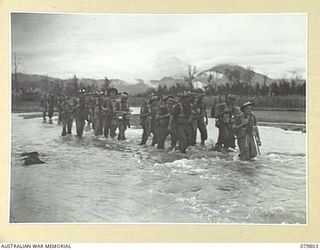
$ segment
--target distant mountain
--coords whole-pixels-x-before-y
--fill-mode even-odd
[[[245,68],[238,65],[226,64],[220,64],[198,73],[195,77],[194,84],[195,88],[199,87],[203,88],[209,84],[207,80],[210,80],[210,84],[224,84],[228,82],[231,83],[233,79],[237,78],[242,82],[248,82],[249,78],[252,85],[258,83],[262,85],[265,81],[268,86],[273,82],[279,83],[282,79],[272,79],[248,68]],[[150,80],[147,85],[144,80],[136,79],[136,83],[131,83],[118,79],[110,79],[111,83],[110,86],[117,88],[121,92],[125,91],[132,95],[142,93],[151,87],[156,89],[160,86],[167,86],[168,89],[178,84],[183,85],[189,84],[184,79],[168,76],[158,80]],[[18,73],[17,76],[17,86],[15,85],[14,74],[12,74],[12,88],[40,88],[41,90],[50,91],[57,85],[66,86],[74,83],[74,78],[66,79],[61,79],[42,75]],[[104,79],[98,79],[84,78],[82,79],[78,79],[79,87],[93,86],[100,89],[104,84]],[[302,84],[305,80],[299,80],[295,79],[297,84]],[[290,81],[292,79],[285,79]]]
[[[265,81],[267,85],[268,85],[277,80],[275,80],[254,71],[255,70],[248,69],[238,65],[226,64],[221,64],[201,72],[196,75],[200,78],[204,78],[206,77],[208,78],[210,74],[215,73],[219,75],[220,73],[220,77],[216,79],[217,83],[223,83],[230,82],[230,75],[235,72],[237,72],[234,74],[239,74],[240,80],[240,82],[248,82],[248,78],[251,79],[251,84],[260,83],[258,84],[263,84]],[[213,81],[215,80],[214,78]]]
[[[57,83],[66,86],[74,81],[72,78],[68,79],[63,79],[55,78],[47,76],[30,74],[18,73],[17,76],[18,86],[14,86],[14,73],[12,76],[13,88],[17,87],[20,88],[22,87],[27,88],[39,88],[43,90],[48,91],[53,87],[53,85]],[[110,86],[117,88],[121,92],[125,91],[132,95],[138,94],[143,92],[150,87],[142,81],[138,81],[137,83],[132,84],[119,79],[110,79],[111,83]],[[104,84],[104,79],[99,79],[81,78],[83,79],[78,79],[79,87],[96,86],[94,87],[101,88]]]
[[[54,82],[60,80],[60,79],[47,76],[42,75],[30,74],[19,73],[18,72],[17,77],[18,82],[19,82],[27,84],[35,83],[48,82]],[[12,79],[14,82],[14,74],[12,74]]]

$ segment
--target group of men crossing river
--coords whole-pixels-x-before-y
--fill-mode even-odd
[[[185,92],[176,95],[168,95],[161,98],[152,93],[145,100],[140,110],[140,123],[143,130],[140,145],[146,145],[149,137],[152,135],[152,139],[151,146],[157,146],[158,149],[165,149],[166,138],[170,136],[170,143],[169,150],[178,150],[182,153],[186,153],[188,147],[197,144],[197,132],[199,129],[201,141],[200,144],[204,146],[208,136],[207,126],[208,124],[208,116],[203,94],[195,92]],[[128,103],[128,92],[119,93],[116,88],[110,88],[103,92],[87,93],[85,89],[80,90],[77,97],[70,97],[60,94],[58,96],[50,95],[45,95],[42,97],[41,104],[43,111],[43,118],[45,121],[47,112],[49,117],[49,122],[52,122],[53,111],[55,107],[58,109],[58,123],[62,123],[62,136],[72,133],[72,125],[74,120],[76,125],[76,132],[77,136],[82,137],[85,125],[91,126],[96,136],[103,135],[107,138],[115,138],[118,129],[117,140],[126,140],[125,132],[130,126],[130,109]],[[218,139],[215,145],[214,150],[223,152],[234,151],[236,138],[240,153],[239,156],[241,160],[248,160],[255,157],[259,151],[259,147],[261,143],[255,116],[251,113],[254,103],[250,102],[246,102],[241,107],[235,106],[236,98],[233,94],[226,96],[226,102],[217,104],[212,112],[216,122],[215,126],[219,129]]]

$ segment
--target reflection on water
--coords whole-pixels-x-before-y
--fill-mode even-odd
[[[83,138],[78,138],[74,135],[60,137],[61,127],[57,125],[42,123],[41,118],[24,119],[17,114],[12,114],[12,153],[10,222],[130,222],[197,223],[306,223],[306,169],[305,134],[268,127],[260,127],[263,146],[261,150],[263,154],[254,161],[244,163],[237,160],[237,153],[223,154],[209,150],[213,141],[218,135],[211,119],[209,126],[209,140],[206,147],[196,146],[189,149],[186,156],[176,152],[163,151],[149,146],[138,146],[142,130],[133,128],[127,131],[127,141],[120,142],[94,136],[92,131],[85,131]],[[46,164],[40,165],[22,166],[20,152],[37,151]]]

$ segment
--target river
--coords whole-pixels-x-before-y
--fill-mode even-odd
[[[127,132],[127,141],[119,141],[94,136],[92,130],[85,129],[83,138],[77,138],[74,134],[64,137],[60,136],[61,130],[54,116],[54,124],[43,123],[41,118],[23,119],[22,114],[12,114],[10,223],[207,223],[302,224],[307,223],[306,174],[306,133],[287,131],[279,128],[260,126],[260,132],[262,141],[261,154],[255,161],[245,162],[238,161],[237,153],[224,154],[210,150],[217,137],[217,130],[214,126],[214,121],[209,118],[209,138],[205,147],[197,146],[189,148],[186,155],[165,150],[160,150],[150,146],[150,139],[147,146],[139,146],[142,130],[137,128],[130,128]],[[19,154],[37,150],[45,164],[24,166]]]

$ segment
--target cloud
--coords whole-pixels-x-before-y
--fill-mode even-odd
[[[297,68],[301,74],[305,77],[306,65],[306,16],[302,14],[272,14],[248,15],[244,14],[212,15],[164,15],[94,14],[26,14],[20,13],[12,15],[12,51],[18,54],[24,63],[21,70],[31,73],[45,73],[58,77],[67,77],[70,73],[85,77],[102,78],[106,75],[111,78],[132,79],[142,78],[146,80],[155,79],[170,75],[179,76],[186,74],[186,64],[192,64],[203,70],[214,66],[220,63],[228,63],[239,64],[243,66],[252,66],[261,72],[266,73],[275,78],[289,70]]]

